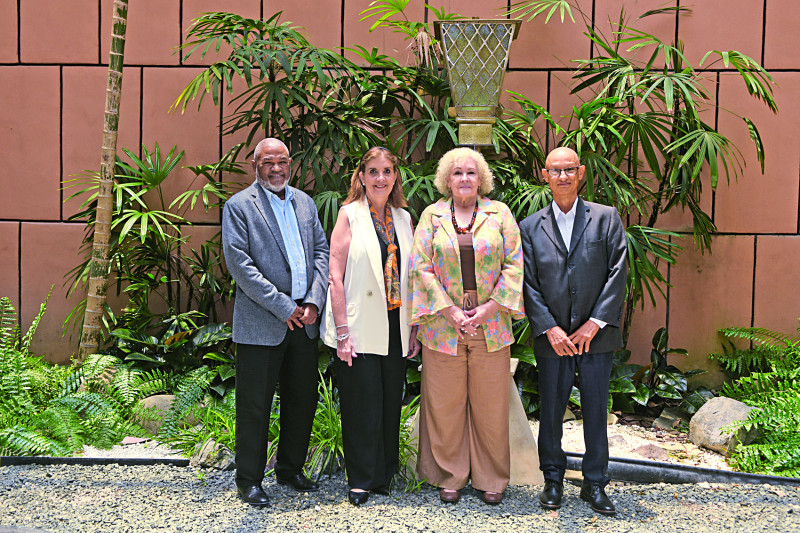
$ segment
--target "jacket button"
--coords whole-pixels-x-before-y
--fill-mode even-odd
[[[571,293],[572,294],[577,294],[577,289],[573,288],[572,287],[570,291]]]
[[[366,294],[367,294],[368,298],[370,296],[372,296],[372,294],[373,294],[371,290],[368,290]]]
[[[574,263],[570,262],[568,265],[568,266],[570,269],[574,268],[575,264],[574,266]]]
[[[572,313],[572,317],[573,319],[577,319],[577,313]]]

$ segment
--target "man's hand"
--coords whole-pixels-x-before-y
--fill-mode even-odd
[[[569,340],[576,346],[579,354],[587,353],[590,347],[590,343],[600,329],[600,328],[596,323],[591,320],[587,320],[582,326],[571,335],[569,336]]]
[[[303,324],[301,320],[303,316],[304,311],[302,307],[297,306],[287,321],[287,325],[291,331],[295,327],[302,328]]]
[[[547,338],[557,355],[562,356],[571,356],[579,353],[577,348],[571,339],[561,327],[555,326],[546,331]]]
[[[312,324],[317,320],[318,314],[318,310],[316,305],[311,303],[307,303],[302,306],[303,313],[300,319],[302,323],[307,325]]]

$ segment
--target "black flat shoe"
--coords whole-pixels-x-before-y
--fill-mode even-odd
[[[348,494],[348,499],[351,504],[355,506],[359,506],[367,502],[370,493],[366,491],[356,491],[350,490]]]
[[[287,485],[299,492],[311,492],[318,491],[319,487],[317,483],[311,480],[302,474],[296,474],[286,477],[280,477],[276,476],[277,483],[281,485]]]
[[[389,496],[391,495],[391,491],[390,486],[386,485],[374,488],[371,492],[373,492],[377,494],[385,496]]]
[[[242,500],[251,505],[258,506],[265,506],[269,505],[269,499],[263,490],[260,485],[245,485],[236,487],[239,495]]]
[[[539,497],[541,507],[548,509],[558,509],[562,506],[563,482],[559,482],[546,479],[544,487]]]
[[[589,503],[593,511],[604,515],[611,516],[616,514],[616,509],[606,494],[603,487],[597,484],[584,484],[580,493],[580,498]]]

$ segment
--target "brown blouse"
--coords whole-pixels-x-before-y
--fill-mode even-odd
[[[461,261],[461,270],[463,286],[464,290],[477,290],[475,266],[475,257],[472,240],[472,233],[466,233],[457,235]]]

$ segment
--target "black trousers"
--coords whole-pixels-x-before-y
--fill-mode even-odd
[[[561,446],[563,418],[577,371],[579,376],[584,437],[586,450],[582,464],[583,479],[589,483],[607,485],[608,455],[607,420],[609,385],[612,360],[612,352],[599,353],[551,358],[536,357],[539,377],[540,416],[539,439],[538,443],[540,466],[545,480],[562,481],[566,467],[566,456]]]
[[[307,450],[318,398],[317,386],[318,378],[317,362],[319,353],[316,339],[309,339],[303,327],[288,331],[284,340],[277,346],[238,345],[236,359],[236,480],[239,485],[260,484],[263,479],[266,464],[269,421],[276,384],[280,378],[280,434],[275,471],[276,476],[285,477],[300,473],[306,460]]]
[[[390,335],[388,355],[358,354],[350,367],[336,357],[336,376],[340,394],[340,398],[345,464],[349,487],[368,490],[389,485],[399,466],[399,429],[406,361],[403,357],[399,321],[399,310],[391,310],[389,314]]]

